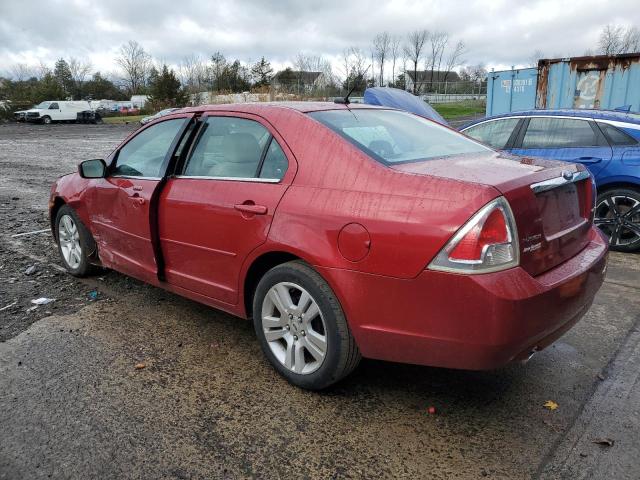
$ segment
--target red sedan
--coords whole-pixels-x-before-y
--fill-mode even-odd
[[[342,379],[356,367],[361,357],[461,369],[491,369],[528,356],[557,339],[584,315],[602,283],[606,267],[607,242],[593,224],[594,185],[583,166],[501,154],[457,132],[417,116],[390,109],[322,103],[290,103],[205,106],[182,110],[161,118],[132,133],[107,159],[81,162],[78,173],[60,177],[51,189],[50,210],[52,229],[65,267],[72,275],[86,276],[99,264],[243,318],[251,318],[265,354],[277,370],[291,382],[305,388],[320,389]]]

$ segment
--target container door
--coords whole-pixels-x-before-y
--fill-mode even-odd
[[[599,109],[601,105],[601,98],[603,91],[604,81],[606,70],[588,70],[578,72],[574,101],[574,108],[581,109]]]

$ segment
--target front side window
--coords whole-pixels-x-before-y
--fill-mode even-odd
[[[58,103],[52,103],[49,107],[49,109],[59,109],[59,107]]]
[[[491,146],[497,149],[504,149],[514,129],[519,122],[519,118],[507,118],[503,119],[490,121],[475,125],[465,130],[463,133],[475,139]]]
[[[166,155],[173,141],[185,122],[183,118],[164,121],[149,127],[134,137],[120,149],[116,162],[116,166],[112,174],[116,176],[129,176],[158,178],[162,176],[161,168]]]
[[[547,117],[543,118],[531,118],[522,142],[522,148],[561,148],[598,146],[596,134],[587,120],[569,119]]]
[[[408,162],[491,151],[490,149],[474,141],[455,131],[415,115],[399,111],[371,109],[352,109],[350,110],[334,110],[311,112],[309,115],[340,135],[375,160],[387,165]]]
[[[275,140],[266,128],[256,121],[233,117],[209,117],[202,126],[190,157],[184,171],[184,176],[195,176],[233,178],[262,178],[281,179],[286,169],[286,157]]]

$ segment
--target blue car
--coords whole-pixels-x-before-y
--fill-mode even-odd
[[[481,119],[463,127],[461,131],[473,138],[496,148],[519,155],[541,157],[584,164],[595,178],[598,191],[595,209],[595,222],[608,237],[611,249],[628,252],[640,250],[640,114],[612,111],[590,110],[568,110],[535,110],[516,112]]]

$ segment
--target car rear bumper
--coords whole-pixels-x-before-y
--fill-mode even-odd
[[[349,325],[362,353],[366,357],[398,362],[474,370],[492,369],[529,356],[529,352],[546,347],[567,331],[586,313],[604,279],[607,257],[607,243],[598,229],[593,228],[590,233],[590,242],[580,253],[557,267],[534,278],[519,267],[500,272],[477,275],[463,275],[425,270],[416,278],[406,280],[335,269],[319,269],[335,290],[349,319]]]

